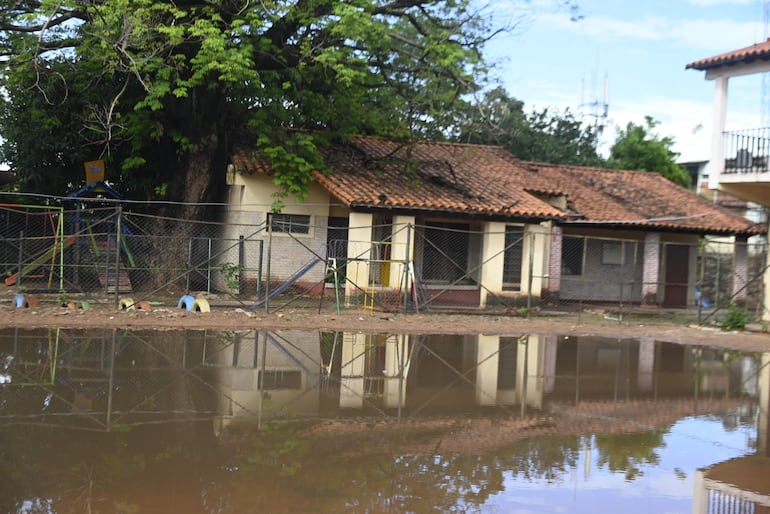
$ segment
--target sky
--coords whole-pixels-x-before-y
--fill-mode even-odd
[[[704,72],[684,69],[691,62],[748,46],[764,40],[770,29],[765,27],[765,2],[760,0],[577,0],[582,20],[570,21],[570,11],[558,7],[559,0],[489,0],[489,8],[495,24],[515,24],[514,30],[499,36],[487,46],[487,58],[497,63],[497,79],[513,97],[523,101],[527,111],[546,107],[582,113],[588,121],[596,119],[607,96],[608,116],[600,151],[606,155],[619,127],[625,127],[628,122],[643,124],[648,114],[659,122],[656,133],[674,138],[680,162],[708,160],[715,83],[706,80]],[[726,130],[757,128],[762,126],[762,102],[764,86],[762,76],[730,79]]]

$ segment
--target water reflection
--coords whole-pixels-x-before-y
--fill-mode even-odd
[[[497,336],[419,336],[346,333],[75,330],[0,331],[0,509],[4,512],[199,512],[272,511],[356,512],[497,510],[593,512],[621,507],[629,512],[719,512],[725,502],[745,501],[745,509],[730,512],[759,512],[770,503],[770,492],[740,477],[768,477],[768,410],[770,391],[770,354],[751,354],[653,341],[547,335]],[[642,493],[645,505],[632,499]]]

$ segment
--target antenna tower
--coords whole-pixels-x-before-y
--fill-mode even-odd
[[[609,79],[605,73],[601,100],[599,97],[599,92],[596,84],[592,84],[591,90],[588,94],[593,97],[586,102],[584,98],[584,82],[581,78],[579,85],[579,112],[582,117],[591,117],[597,138],[601,136],[607,124],[609,105]],[[770,0],[766,0],[769,4]]]
[[[597,139],[597,143],[607,125],[607,117],[610,107],[610,80],[606,73],[604,76],[604,85],[601,99],[599,99],[599,93],[598,88],[595,83],[591,85],[591,90],[587,93],[591,97],[587,102],[584,97],[584,92],[583,79],[580,79],[578,95],[578,103],[580,116],[584,118],[587,117],[591,118]]]

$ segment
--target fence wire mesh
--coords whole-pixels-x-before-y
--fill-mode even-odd
[[[57,296],[76,293],[112,300],[130,294],[136,301],[198,292],[254,308],[279,309],[299,301],[317,305],[420,313],[435,308],[500,308],[521,313],[547,308],[584,310],[600,306],[622,312],[640,305],[685,308],[706,320],[737,304],[759,319],[764,311],[762,281],[767,263],[766,240],[705,237],[639,234],[622,238],[582,233],[574,228],[447,221],[427,221],[397,224],[390,219],[352,228],[347,217],[224,210],[218,220],[204,221],[134,212],[119,205],[70,208],[2,204],[0,208],[0,261],[7,290],[32,290]]]

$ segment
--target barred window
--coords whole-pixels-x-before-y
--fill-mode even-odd
[[[258,370],[258,383],[262,385],[263,390],[273,390],[300,389],[302,385],[302,376],[300,371],[294,370],[264,370],[266,371]]]
[[[505,248],[503,270],[503,284],[519,287],[521,282],[522,270],[523,236],[524,238],[523,227],[517,226],[506,226],[505,231]]]
[[[562,275],[582,275],[583,269],[584,251],[585,239],[576,237],[564,237],[562,241]]]
[[[424,238],[423,262],[422,271],[424,280],[436,283],[452,283],[467,277],[469,244],[469,234],[470,228],[469,224],[441,222],[428,222],[425,227]]]
[[[310,220],[310,215],[282,214],[269,213],[268,218],[272,231],[275,232],[297,234],[309,234]]]

